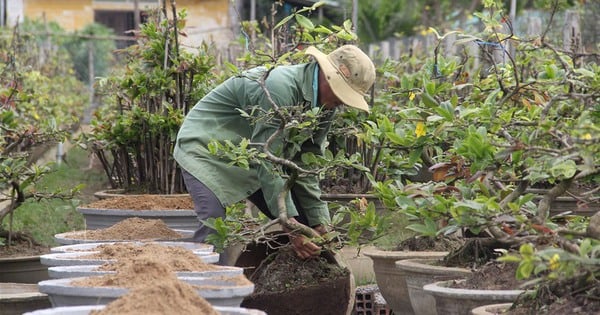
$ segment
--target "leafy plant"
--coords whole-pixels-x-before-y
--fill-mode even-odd
[[[423,162],[430,159],[435,183],[413,183],[395,179],[373,184],[376,193],[386,205],[407,215],[412,222],[410,228],[422,235],[446,235],[460,230],[487,238],[487,244],[513,249],[520,248],[518,277],[543,276],[536,281],[547,285],[548,276],[578,281],[573,271],[580,270],[588,277],[597,277],[597,251],[593,250],[598,242],[598,234],[563,233],[559,218],[553,218],[550,211],[554,200],[562,195],[575,196],[581,209],[598,206],[597,183],[600,174],[599,159],[600,142],[597,137],[599,124],[598,103],[600,90],[597,64],[581,55],[554,47],[545,37],[546,32],[531,40],[516,38],[499,1],[484,1],[486,11],[476,14],[486,26],[480,34],[459,34],[458,45],[474,44],[483,47],[492,44],[500,47],[504,62],[493,57],[489,50],[481,48],[487,62],[483,68],[469,68],[468,55],[459,63],[438,55],[438,49],[415,73],[397,78],[394,82],[400,85],[404,104],[390,110],[387,117],[409,113],[411,118],[403,120],[406,127],[413,120],[414,140],[422,143]],[[471,256],[462,256],[464,248],[446,257],[448,261],[454,258],[475,259]],[[407,141],[406,133],[401,127],[394,130]],[[558,9],[559,1],[552,1],[554,10]],[[433,31],[439,41],[444,37]],[[514,52],[505,48],[510,44]],[[509,33],[501,32],[503,26]],[[545,188],[542,194],[537,188]]]
[[[141,28],[137,43],[123,50],[126,66],[107,77],[101,79],[98,83],[104,106],[94,114],[91,124],[92,130],[82,136],[81,143],[98,157],[104,168],[112,187],[141,192],[169,194],[186,192],[180,171],[172,156],[176,134],[184,116],[199,99],[206,93],[216,80],[211,71],[214,65],[214,59],[209,52],[209,46],[204,44],[195,51],[188,51],[181,47],[178,37],[185,23],[186,12],[182,11],[168,19],[166,4],[160,10],[156,10]]]
[[[3,229],[0,233],[0,237],[6,240],[4,245],[11,245],[15,239],[31,239],[28,235],[14,230],[12,218],[15,211],[28,200],[37,200],[55,198],[72,198],[79,188],[62,187],[51,191],[36,190],[34,185],[52,171],[48,164],[38,165],[34,163],[39,157],[36,149],[67,140],[82,114],[87,99],[84,86],[73,76],[72,64],[67,53],[54,44],[51,37],[44,42],[36,35],[23,31],[18,24],[14,29],[2,29],[2,36],[0,72],[0,158],[0,219]],[[35,29],[35,23],[31,25],[26,22],[22,29]],[[54,24],[48,27],[59,27]]]

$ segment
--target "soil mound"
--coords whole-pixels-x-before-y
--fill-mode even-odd
[[[148,194],[149,195],[123,196],[104,199],[82,206],[83,208],[106,209],[116,209],[139,210],[179,210],[186,209],[184,210],[194,209],[194,205],[190,196],[174,196],[164,197],[164,196]]]
[[[184,236],[180,233],[170,228],[160,219],[145,219],[134,217],[126,219],[107,228],[92,230],[79,231],[68,233],[66,233],[66,237],[76,239],[111,240],[150,240],[154,239],[169,240],[174,240],[183,238]]]

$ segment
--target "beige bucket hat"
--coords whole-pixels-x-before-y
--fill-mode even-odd
[[[323,53],[313,46],[306,48],[305,53],[314,57],[318,63],[335,95],[343,102],[347,105],[356,108],[369,112],[369,107],[364,97],[375,81],[375,66],[369,57],[359,48],[353,45],[344,45],[327,54]]]

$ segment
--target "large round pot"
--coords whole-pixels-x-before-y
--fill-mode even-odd
[[[22,315],[89,315],[93,311],[98,311],[103,309],[106,305],[86,305],[84,306],[74,306],[58,307],[49,309],[45,309],[26,313]],[[232,307],[214,306],[213,308],[217,311],[222,315],[265,315],[267,314],[259,310],[250,309],[239,307]]]
[[[87,277],[81,277],[77,278],[52,279],[43,281],[38,284],[40,292],[47,294],[53,307],[85,305],[105,305],[117,299],[121,296],[127,293],[130,289],[119,287],[88,287],[76,286],[72,284],[73,281],[82,280]],[[179,277],[179,279],[197,287],[197,293],[214,306],[226,306],[239,307],[244,298],[252,293],[254,289],[254,285],[251,281],[246,281],[242,283],[238,281],[232,281],[222,277],[207,278],[201,277]]]
[[[241,306],[253,309],[260,309],[271,315],[306,314],[343,314],[350,315],[354,309],[356,289],[355,281],[352,273],[343,261],[339,255],[325,250],[321,255],[327,262],[346,271],[346,275],[335,277],[330,277],[319,282],[308,285],[291,285],[288,290],[278,292],[266,290],[258,290],[244,299]],[[274,233],[273,247],[263,243],[251,243],[240,253],[235,262],[235,266],[241,267],[250,273],[249,278],[253,281],[255,275],[259,275],[268,270],[272,270],[271,265],[270,255],[283,249],[275,245],[288,242],[286,235]],[[289,270],[290,274],[295,274],[296,270]]]
[[[104,190],[98,191],[93,194],[96,198],[101,200],[104,199],[120,197],[125,196],[145,196],[142,194],[131,194],[125,193],[125,189],[108,189]],[[189,196],[189,194],[162,194],[161,197],[165,197],[167,198],[172,197],[179,198],[177,197]]]
[[[397,268],[404,272],[407,287],[412,307],[415,314],[424,315],[438,315],[436,310],[435,301],[434,297],[422,290],[424,285],[438,281],[464,278],[472,272],[468,269],[464,268],[446,267],[441,265],[439,259],[407,259],[405,260],[400,260],[395,263]],[[439,315],[447,315],[441,313]]]
[[[518,296],[524,292],[524,290],[484,290],[472,289],[454,288],[451,286],[465,280],[447,280],[445,281],[439,281],[424,285],[423,290],[434,297],[437,311],[438,314],[470,315],[473,308],[479,306],[502,302],[514,302]]]
[[[96,229],[109,227],[125,219],[136,217],[144,219],[160,219],[169,227],[173,229],[192,230],[197,229],[200,223],[194,210],[194,205],[190,194],[180,195],[168,195],[146,194],[144,195],[126,195],[97,201],[77,207],[77,211],[83,214],[87,229]]]
[[[110,274],[116,274],[116,271],[107,271],[99,270],[100,265],[75,265],[71,266],[56,266],[48,268],[48,274],[51,279],[72,278],[79,277],[96,276]],[[175,272],[178,277],[229,277],[243,274],[243,268],[231,266],[227,266],[211,265],[211,270],[199,271],[177,271]]]
[[[25,283],[34,284],[40,281],[48,279],[47,266],[42,264],[40,260],[40,255],[30,256],[0,258],[0,283]]]
[[[53,253],[40,256],[41,263],[48,267],[57,266],[89,265],[99,265],[117,261],[114,259],[108,259],[92,258],[86,257],[98,252],[96,251],[88,251],[86,252]],[[219,254],[214,252],[201,252],[193,251],[204,263],[216,263],[219,259]]]
[[[0,285],[0,314],[5,315],[19,315],[27,312],[46,308],[51,306],[48,296],[46,294],[40,293],[36,284],[12,283],[2,283]]]
[[[496,304],[492,304],[484,305],[476,307],[471,310],[471,315],[495,315],[502,314],[507,310],[514,304],[512,303],[498,303]]]
[[[133,241],[131,240],[117,239],[103,240],[92,238],[85,237],[85,230],[80,231],[73,231],[56,234],[55,233],[54,238],[58,244],[63,245],[69,245],[87,243],[101,243],[112,242]],[[183,230],[173,229],[177,232],[182,235],[183,240],[191,239],[195,231],[189,230]],[[161,240],[153,239],[146,240],[136,240],[134,241],[154,242],[158,241],[162,242]]]
[[[188,230],[198,229],[199,223],[195,210],[187,209],[150,210],[109,209],[104,209],[81,207],[76,207],[79,213],[83,214],[87,229],[97,229],[109,227],[127,218],[138,217],[146,219],[160,219],[164,221],[166,225],[173,229]]]
[[[396,262],[400,260],[417,258],[422,259],[438,259],[447,255],[447,252],[425,251],[394,251],[372,250],[368,250],[363,253],[373,261],[373,269],[375,273],[376,281],[379,289],[383,297],[394,313],[398,315],[410,315],[415,314],[412,308],[406,283],[404,271],[396,267]]]
[[[143,244],[154,243],[159,244],[165,246],[174,246],[183,248],[194,251],[211,253],[214,249],[214,245],[203,243],[187,242],[165,241],[148,242],[126,241],[122,242],[105,242],[87,243],[68,245],[64,245],[51,248],[51,253],[73,252],[86,251],[93,251],[99,246],[103,245],[107,245],[119,243],[124,243],[137,244],[141,245]]]

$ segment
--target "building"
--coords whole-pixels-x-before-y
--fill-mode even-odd
[[[0,25],[12,26],[26,17],[32,19],[42,19],[56,22],[67,31],[75,31],[93,22],[99,23],[112,28],[117,36],[133,36],[129,31],[135,29],[136,24],[143,20],[143,12],[148,9],[160,7],[163,0],[47,0],[0,0]],[[183,31],[188,35],[184,39],[186,44],[195,45],[204,41],[214,42],[218,47],[226,47],[234,38],[236,30],[231,26],[239,24],[236,17],[237,15],[231,6],[229,0],[177,0],[176,5],[178,10],[186,9],[188,14],[186,27]]]
[[[116,35],[122,40],[117,40],[117,46],[121,48],[133,43],[126,38],[134,36],[130,31],[136,29],[136,25],[143,21],[145,10],[160,7],[164,1],[170,6],[170,0],[7,0],[0,0],[0,26],[12,26],[26,17],[30,19],[40,19],[57,22],[62,28],[68,31],[74,31],[80,29],[89,24],[95,22],[105,25],[114,30]],[[183,31],[187,36],[180,38],[183,44],[192,47],[196,47],[204,41],[214,43],[218,49],[224,52],[229,50],[231,44],[241,32],[240,27],[240,20],[259,20],[263,17],[271,14],[269,8],[274,1],[268,0],[176,0],[177,11],[184,9],[188,12],[186,27]],[[312,6],[317,0],[285,0],[281,10],[284,15],[291,13],[294,7]],[[324,8],[340,11],[338,1],[325,0],[326,5],[320,8],[315,17],[322,21]]]

